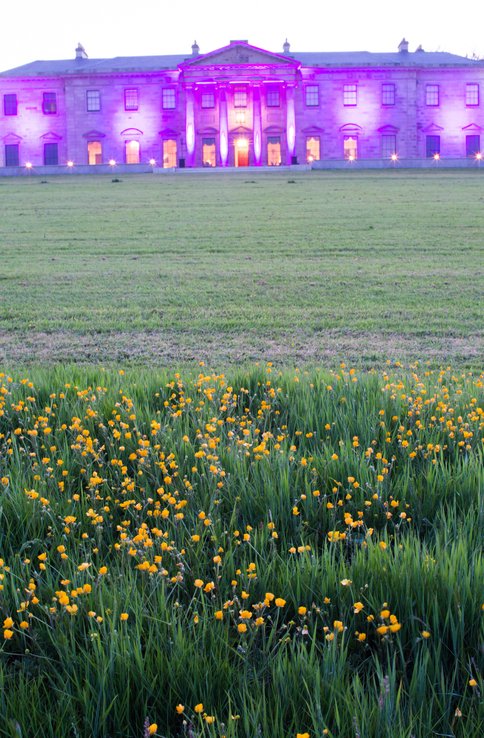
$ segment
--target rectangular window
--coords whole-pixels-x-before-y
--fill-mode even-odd
[[[88,112],[97,112],[101,110],[101,98],[99,90],[86,90],[86,107]]]
[[[314,107],[319,106],[319,85],[307,85],[305,88],[305,102],[306,106],[310,107]]]
[[[176,140],[172,139],[168,139],[163,141],[163,168],[172,168],[177,166],[177,144]]]
[[[19,167],[19,144],[5,144],[5,167]]]
[[[428,84],[426,87],[426,106],[439,106],[439,85],[432,84]]]
[[[391,106],[395,105],[395,84],[391,83],[383,83],[381,87],[381,104],[384,106]]]
[[[440,158],[440,136],[434,135],[426,135],[426,158]]]
[[[44,146],[44,165],[58,165],[58,143],[45,143]]]
[[[139,106],[138,93],[138,88],[126,88],[124,91],[124,103],[126,111],[137,111]]]
[[[88,165],[97,165],[102,164],[102,146],[101,142],[97,141],[89,141],[87,146],[88,152]]]
[[[480,148],[480,135],[466,135],[466,157],[475,157],[476,155],[481,153]]]
[[[344,106],[357,106],[357,84],[346,84],[343,88],[343,102]]]
[[[466,106],[479,106],[479,84],[475,83],[467,83],[466,86]]]
[[[4,94],[4,116],[17,116],[17,96],[14,92],[10,94]]]
[[[268,88],[266,95],[266,101],[267,107],[280,107],[280,92],[278,88]]]
[[[393,134],[383,134],[381,140],[382,159],[392,159],[393,156],[396,155],[396,136]]]
[[[268,166],[280,166],[282,162],[281,151],[281,141],[280,137],[274,136],[270,136],[267,140],[267,156],[268,158],[267,162]]]
[[[344,136],[344,159],[349,161],[353,161],[357,159],[357,137],[349,136]]]
[[[247,107],[247,90],[244,88],[236,88],[234,92],[234,107],[239,108],[243,108]]]
[[[56,92],[43,92],[43,100],[42,107],[43,113],[48,115],[57,113],[57,109]]]
[[[215,96],[213,92],[204,92],[201,96],[201,107],[205,109],[215,108]]]
[[[203,163],[202,161],[204,167],[216,167],[216,145],[215,138],[202,138],[202,153]]]
[[[320,160],[320,136],[311,136],[306,138],[306,161],[309,163]]]
[[[176,109],[176,96],[175,89],[171,88],[163,88],[162,93],[162,108],[166,110],[169,109]]]

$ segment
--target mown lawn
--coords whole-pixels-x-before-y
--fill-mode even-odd
[[[0,374],[0,631],[0,736],[31,738],[143,738],[152,734],[169,738],[352,738],[429,738],[436,736],[479,738],[484,734],[483,675],[484,618],[483,489],[484,375],[449,368],[439,371],[415,364],[409,371],[389,364],[383,371],[360,372],[344,366],[333,372],[280,371],[269,365],[214,374],[203,366],[186,374],[140,369],[111,371],[64,367]]]
[[[344,358],[369,364],[392,358],[477,365],[482,354],[483,235],[482,210],[484,201],[481,172],[437,171],[221,173],[106,177],[52,177],[45,181],[37,176],[1,180],[0,358],[5,362],[105,362],[121,360],[168,365],[202,358],[218,365],[261,359],[310,364]]]

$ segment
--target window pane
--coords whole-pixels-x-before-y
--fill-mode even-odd
[[[215,106],[215,97],[213,92],[205,92],[207,93],[202,93],[201,98],[201,107],[204,108],[214,108]]]
[[[357,84],[347,84],[349,85],[344,85],[343,90],[343,104],[346,106],[357,106]]]
[[[440,136],[432,135],[428,135],[426,138],[426,154],[427,158],[435,157],[436,154],[440,156]]]
[[[320,137],[311,136],[306,138],[306,159],[309,164],[313,161],[320,161]]]
[[[86,103],[88,112],[95,112],[100,111],[101,107],[101,103],[100,92],[99,90],[87,90],[86,95]]]
[[[466,84],[466,106],[479,106],[479,84],[474,83]]]
[[[17,116],[17,94],[4,94],[4,115],[9,116],[7,115],[12,115]]]
[[[163,109],[175,109],[176,105],[176,101],[175,90],[171,88],[164,88],[162,92],[162,105]]]
[[[138,110],[138,89],[134,88],[128,88],[130,89],[125,89],[124,93],[125,101],[125,110],[134,110],[132,111]]]
[[[55,114],[57,111],[56,97],[56,93],[52,92],[43,92],[43,114]]]
[[[439,106],[439,85],[426,85],[426,106]]]
[[[307,106],[319,106],[319,89],[318,85],[308,85],[305,89],[305,102]]]
[[[234,107],[240,107],[244,108],[247,107],[247,92],[245,88],[236,88],[234,92]]]
[[[268,89],[266,95],[266,101],[267,107],[280,107],[280,95],[279,91],[276,87],[275,89]]]
[[[381,101],[382,105],[395,105],[395,85],[392,83],[383,83],[381,90]]]
[[[19,144],[5,144],[5,166],[9,167],[10,166],[14,167],[19,166]]]
[[[45,143],[44,146],[44,165],[58,165],[58,143]]]
[[[392,134],[383,134],[382,137],[382,159],[391,159],[396,153],[396,136]]]

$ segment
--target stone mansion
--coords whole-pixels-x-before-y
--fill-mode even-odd
[[[272,166],[299,164],[321,165],[368,161],[375,166],[429,160],[480,162],[484,128],[484,62],[442,52],[410,51],[404,39],[394,53],[344,52],[292,52],[287,40],[280,54],[258,48],[241,39],[221,48],[202,55],[195,42],[190,55],[155,56],[90,59],[80,44],[71,60],[35,61],[0,74],[0,168],[11,173],[34,167],[99,167],[117,164],[166,168]]]

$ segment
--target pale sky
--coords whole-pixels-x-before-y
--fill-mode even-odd
[[[397,51],[398,44],[404,36],[413,52],[420,43],[426,51],[446,51],[464,56],[476,54],[484,59],[484,0],[470,0],[458,5],[440,0],[403,0],[393,3],[386,0],[348,0],[330,3],[325,0],[242,0],[237,3],[225,0],[27,0],[3,1],[2,24],[3,31],[0,46],[0,71],[40,59],[66,59],[74,57],[77,43],[81,42],[90,58],[168,54],[190,54],[193,40],[198,42],[202,54],[225,45],[232,39],[247,39],[252,45],[282,53],[282,44],[287,36],[292,51],[362,51],[385,52]]]

